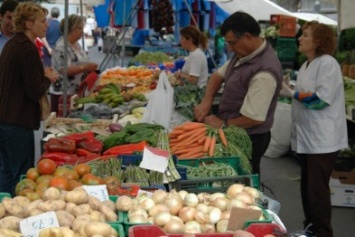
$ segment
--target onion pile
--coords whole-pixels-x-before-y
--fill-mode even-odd
[[[261,194],[257,189],[245,186],[241,184],[233,184],[228,189],[226,193],[216,193],[212,194],[204,193],[196,194],[183,191],[176,192],[175,190],[168,192],[161,190],[155,191],[150,198],[145,196],[136,198],[136,200],[131,200],[126,196],[120,196],[117,201],[116,205],[119,211],[128,211],[128,217],[129,223],[151,223],[162,227],[166,233],[174,234],[189,233],[187,234],[208,233],[223,233],[227,232],[227,228],[230,215],[230,210],[234,207],[261,210],[256,204],[256,200],[261,198]],[[264,219],[263,214],[259,220]]]

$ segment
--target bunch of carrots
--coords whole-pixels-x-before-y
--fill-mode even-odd
[[[171,153],[176,155],[180,159],[184,159],[204,157],[213,157],[216,145],[217,137],[218,136],[224,146],[228,145],[224,132],[222,128],[219,129],[213,128],[205,124],[196,122],[187,122],[175,127],[169,134],[170,144]]]

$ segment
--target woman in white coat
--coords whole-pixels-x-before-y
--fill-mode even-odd
[[[299,71],[294,92],[284,85],[282,93],[288,90],[289,94],[293,97],[292,104],[292,127],[291,142],[292,150],[297,152],[302,157],[301,170],[301,192],[303,208],[305,216],[304,224],[308,231],[317,236],[328,237],[333,237],[333,232],[331,222],[331,207],[329,181],[331,173],[340,150],[348,147],[347,130],[345,110],[344,88],[340,66],[336,60],[331,56],[335,53],[336,47],[336,39],[335,30],[323,24],[316,22],[308,22],[302,28],[303,32],[299,39],[299,51],[307,56],[307,60],[301,67]]]

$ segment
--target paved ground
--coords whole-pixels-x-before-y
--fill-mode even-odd
[[[303,215],[300,194],[300,184],[299,179],[300,171],[300,167],[298,163],[295,159],[290,157],[274,158],[268,158],[264,157],[261,164],[262,168],[261,181],[272,190],[272,194],[268,189],[264,189],[264,194],[278,201],[281,205],[279,216],[289,232],[296,232],[302,230]],[[332,221],[334,230],[334,237],[355,237],[355,208],[351,208],[333,207],[333,217]],[[100,65],[102,71],[106,68],[111,68],[115,66],[126,66],[130,58],[126,56],[122,57],[117,55],[110,55],[99,53],[96,47],[89,48],[89,57]]]

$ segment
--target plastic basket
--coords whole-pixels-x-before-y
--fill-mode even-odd
[[[6,197],[11,198],[11,194],[9,193],[1,192],[0,195],[0,203],[3,199],[4,198]]]
[[[251,233],[256,237],[262,237],[268,234],[274,234],[281,233],[285,233],[285,229],[284,231],[283,228],[276,224],[272,223],[256,223],[249,225],[245,230]]]
[[[237,173],[241,175],[245,174],[245,172],[241,169],[240,164],[240,158],[238,157],[222,157],[218,158],[208,158],[190,159],[178,160],[178,165],[180,166],[184,166],[197,167],[204,163],[205,164],[209,164],[217,162],[217,163],[221,163],[228,164],[234,168]]]
[[[177,191],[184,190],[190,193],[196,193],[196,194],[204,192],[210,193],[221,192],[226,192],[229,187],[230,186],[235,183],[240,183],[254,188],[259,189],[259,177],[256,173],[255,175],[244,175],[229,177],[220,177],[206,178],[187,180],[178,180],[172,183],[171,182],[171,187]]]
[[[294,17],[293,17],[282,15],[277,14],[277,15],[274,14],[270,16],[270,24],[272,25],[276,24],[278,26],[279,30],[279,36],[284,37],[293,37],[296,35],[296,31],[297,19]]]
[[[177,237],[182,237],[185,235],[183,234],[166,234],[160,227],[153,225],[136,225],[129,228],[129,232],[128,236],[131,237],[158,237],[162,236]],[[194,234],[195,237],[233,237],[233,234],[229,233],[209,233],[205,233],[203,234]]]
[[[147,225],[147,226],[152,224],[148,223],[129,223],[128,216],[127,212],[119,212],[122,213],[123,219],[123,226],[126,237],[127,235],[128,237],[129,229],[134,226]],[[150,235],[145,235],[148,236],[153,236],[149,234]]]
[[[257,224],[266,223],[271,223],[273,220],[269,213],[269,212],[264,209],[263,208],[262,213],[264,217],[264,219],[262,220],[247,220],[244,224],[243,229],[245,229],[251,225],[254,224],[259,223]]]

